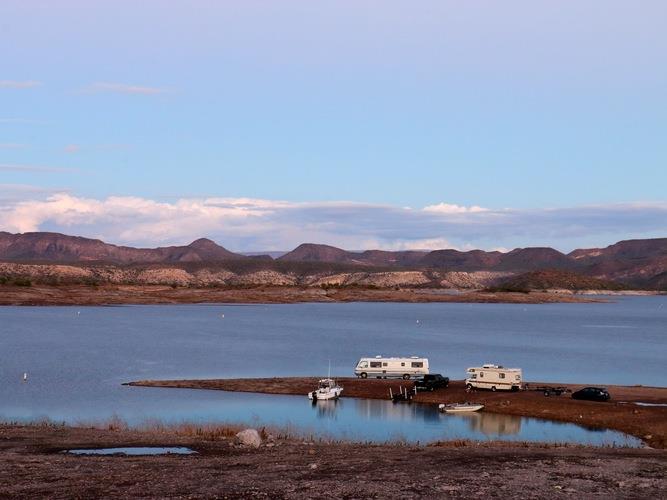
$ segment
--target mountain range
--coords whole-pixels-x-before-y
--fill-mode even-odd
[[[268,255],[244,255],[232,252],[208,239],[202,238],[187,245],[152,248],[138,248],[109,244],[100,240],[48,232],[16,233],[0,232],[0,261],[30,263],[87,263],[98,262],[119,265],[185,263],[245,263],[254,267],[286,269],[291,264],[308,264],[310,268],[330,269],[332,265],[370,269],[377,268],[377,272],[395,269],[429,269],[453,272],[473,272],[480,271],[503,272],[516,274],[547,269],[571,272],[598,279],[612,281],[635,287],[658,289],[667,289],[667,238],[663,238],[621,241],[604,248],[578,249],[566,254],[549,247],[518,248],[508,252],[475,250],[463,251],[448,249],[429,251],[392,251],[372,250],[353,252],[326,245],[306,243],[275,259]]]

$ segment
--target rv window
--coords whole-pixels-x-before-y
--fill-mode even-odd
[[[386,366],[385,367],[388,365],[386,364],[388,363],[384,362],[383,361],[382,366]]]
[[[412,368],[422,368],[423,366],[423,362],[412,362],[411,365]]]
[[[405,363],[403,362],[402,361],[401,366],[405,366]]]
[[[368,367],[368,363],[367,361],[364,361],[360,362],[358,366],[361,368],[366,368]]]
[[[373,368],[378,368],[382,366],[382,362],[372,361],[370,363],[370,367]]]
[[[482,378],[483,378],[484,374],[483,372],[479,372],[479,377]]]
[[[520,375],[516,375],[515,378],[516,380],[520,380],[521,379]]]
[[[499,376],[500,379],[505,379],[505,373],[500,373]]]
[[[471,375],[471,379],[475,379],[477,378],[477,374],[472,373],[474,374]]]

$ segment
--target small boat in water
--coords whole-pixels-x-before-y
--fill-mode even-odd
[[[314,402],[320,400],[325,400],[338,399],[343,390],[343,388],[336,383],[334,379],[327,378],[319,380],[318,387],[317,389],[308,393],[308,398]]]
[[[465,403],[461,403],[439,404],[438,408],[441,412],[450,413],[455,413],[474,412],[482,410],[485,406],[483,404],[466,402]]]

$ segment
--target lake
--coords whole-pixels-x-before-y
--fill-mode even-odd
[[[238,422],[253,420],[279,426],[292,426],[323,434],[383,440],[392,435],[414,441],[477,436],[519,436],[523,439],[554,440],[577,431],[530,418],[492,425],[521,430],[514,434],[484,433],[496,416],[483,414],[471,418],[441,415],[432,407],[392,405],[386,402],[343,399],[331,410],[309,407],[306,398],[198,391],[122,387],[121,382],[151,378],[205,378],[326,375],[329,359],[335,376],[350,376],[359,357],[370,355],[417,355],[429,357],[432,370],[456,379],[464,378],[466,366],[494,363],[523,368],[525,380],[595,384],[637,384],[666,386],[664,361],[667,357],[667,296],[613,298],[615,303],[522,305],[504,304],[410,304],[376,303],[264,305],[192,305],[93,307],[0,307],[0,418],[12,420],[50,419],[69,422],[106,419],[115,414],[133,423],[154,417],[169,421],[194,420]],[[28,382],[20,381],[24,372],[28,372]],[[329,411],[327,419],[317,415]],[[543,438],[546,431],[553,439]]]

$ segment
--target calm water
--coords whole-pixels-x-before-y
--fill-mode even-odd
[[[332,408],[308,406],[307,398],[122,387],[120,383],[134,379],[309,375],[325,375],[329,359],[335,376],[350,376],[358,358],[367,355],[422,355],[430,357],[432,370],[456,379],[463,378],[465,367],[490,362],[522,367],[527,380],[589,383],[667,385],[664,361],[667,357],[667,297],[623,297],[612,304],[561,304],[539,305],[478,304],[313,304],[242,306],[169,306],[0,308],[0,418],[25,420],[45,417],[73,422],[104,419],[115,414],[133,422],[155,417],[165,420],[254,421],[338,436],[384,440],[396,437],[421,441],[446,438],[500,436],[521,439],[580,441],[583,434],[597,442],[619,441],[619,435],[587,431],[575,426],[506,417],[483,414],[467,417],[441,415],[432,407],[393,405],[381,401],[341,400]],[[514,429],[518,432],[489,432],[491,428]],[[21,382],[22,373],[28,372],[29,382]]]

